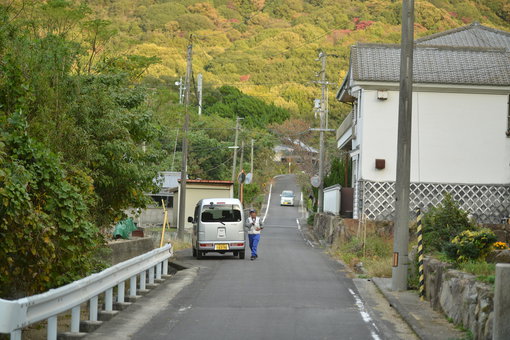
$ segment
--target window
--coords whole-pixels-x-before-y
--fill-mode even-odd
[[[239,205],[208,205],[203,207],[201,217],[202,222],[221,222],[219,223],[228,222],[241,222],[241,211]]]
[[[293,191],[283,191],[281,196],[284,197],[294,197],[294,195]]]

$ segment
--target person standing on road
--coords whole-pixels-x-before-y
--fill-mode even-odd
[[[258,258],[257,252],[258,242],[259,244],[261,230],[264,228],[262,222],[258,216],[256,210],[252,209],[250,211],[250,216],[245,220],[245,225],[248,230],[249,243],[251,251],[251,260],[254,260]]]

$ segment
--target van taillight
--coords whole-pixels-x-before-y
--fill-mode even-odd
[[[211,247],[214,245],[211,243],[200,243],[200,247]]]
[[[244,246],[244,243],[232,243],[231,246]]]

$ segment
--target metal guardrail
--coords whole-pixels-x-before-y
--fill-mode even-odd
[[[168,260],[173,254],[171,243],[162,247],[115,265],[103,271],[89,276],[69,284],[44,293],[11,301],[0,299],[0,334],[10,334],[10,340],[20,340],[23,327],[47,319],[47,339],[57,340],[57,315],[71,309],[71,333],[79,333],[80,323],[80,304],[89,301],[89,321],[98,322],[98,296],[104,293],[105,312],[113,312],[114,287],[117,286],[116,303],[125,303],[125,281],[130,279],[129,297],[137,297],[137,280],[141,291],[146,291],[146,283],[151,284],[168,274]]]

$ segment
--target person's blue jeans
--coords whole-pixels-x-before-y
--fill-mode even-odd
[[[251,256],[257,256],[257,249],[260,238],[260,234],[248,234],[249,239],[249,243],[251,251]]]

